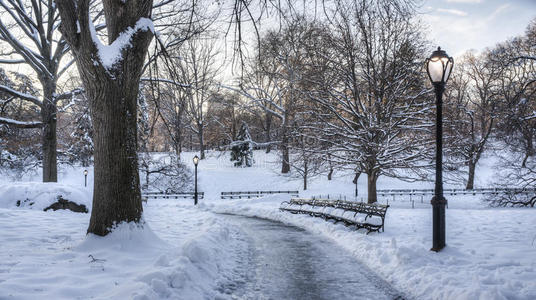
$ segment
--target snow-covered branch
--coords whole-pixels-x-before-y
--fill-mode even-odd
[[[0,117],[0,124],[5,124],[19,128],[39,128],[43,126],[43,122],[23,121],[19,121],[7,118]]]
[[[6,93],[10,95],[30,102],[40,107],[42,107],[42,103],[38,98],[28,94],[17,91],[7,86],[1,85],[0,86],[0,91]]]

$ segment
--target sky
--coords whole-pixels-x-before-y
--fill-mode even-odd
[[[482,51],[487,47],[491,47],[514,36],[522,35],[530,21],[536,17],[536,0],[424,0],[423,6],[419,9],[423,21],[428,24],[429,37],[435,45],[440,46],[450,55],[456,57],[468,50]]]

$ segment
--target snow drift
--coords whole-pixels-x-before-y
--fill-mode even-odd
[[[52,204],[58,201],[58,197],[65,199],[80,205],[85,205],[90,211],[92,202],[90,192],[80,188],[71,185],[56,183],[26,182],[14,182],[0,185],[0,208],[14,208],[18,207],[26,209],[44,210]]]

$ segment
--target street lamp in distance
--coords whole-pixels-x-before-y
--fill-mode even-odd
[[[195,167],[195,173],[194,190],[194,205],[197,205],[198,201],[198,197],[197,180],[197,167],[199,162],[199,158],[196,154],[193,158],[193,162]]]
[[[85,178],[85,182],[84,186],[87,187],[87,179],[88,171],[86,168],[83,173],[84,173]]]
[[[453,58],[448,56],[445,51],[438,47],[426,61],[426,70],[429,78],[434,88],[436,99],[436,170],[434,196],[431,201],[433,212],[433,244],[432,251],[438,252],[445,247],[446,243],[445,233],[446,229],[445,222],[445,208],[447,201],[443,196],[442,161],[442,97],[446,83],[450,77],[453,65]]]

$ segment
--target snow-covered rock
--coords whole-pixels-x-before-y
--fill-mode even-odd
[[[91,208],[91,196],[87,190],[70,185],[59,183],[25,182],[13,182],[0,185],[0,208],[14,208],[18,207],[26,209],[30,209],[43,210],[52,204],[58,201],[59,195],[64,199],[80,205],[84,205],[89,211]]]

